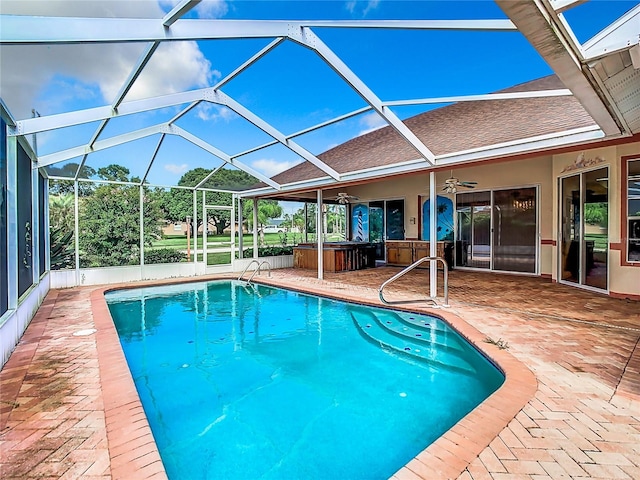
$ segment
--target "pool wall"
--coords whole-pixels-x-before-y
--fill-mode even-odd
[[[533,396],[537,388],[536,378],[530,370],[507,351],[485,341],[487,337],[449,310],[437,310],[414,303],[411,308],[396,308],[401,310],[438,316],[447,322],[503,372],[505,380],[500,388],[396,473],[392,478],[402,479],[419,477],[425,479],[456,478],[508,424]],[[92,292],[92,309],[97,332],[96,339],[104,399],[107,434],[113,478],[166,478],[164,468],[132,378],[103,294],[108,291],[139,287],[235,278],[232,274],[212,277],[174,281],[150,282],[105,287]],[[309,281],[303,288],[292,280],[262,278],[259,283],[334,299],[379,307],[385,307],[374,296],[366,297],[363,292],[337,289],[333,291],[317,281]]]

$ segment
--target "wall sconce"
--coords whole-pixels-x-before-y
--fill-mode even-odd
[[[414,217],[410,217],[409,222],[410,220],[410,224],[415,224],[416,222],[416,218]]]

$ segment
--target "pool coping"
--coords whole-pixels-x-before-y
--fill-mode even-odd
[[[457,315],[445,309],[436,310],[418,304],[393,306],[398,310],[435,315],[442,318],[502,371],[506,380],[497,390],[392,476],[396,480],[457,478],[478,455],[486,448],[533,397],[538,387],[537,379],[530,369],[504,349],[486,341],[487,337]],[[121,346],[104,294],[110,291],[166,285],[234,279],[229,275],[216,275],[202,279],[179,279],[112,285],[97,288],[91,292],[91,306],[97,332],[96,339],[100,375],[103,390],[107,438],[113,478],[129,478],[133,474],[137,478],[166,478],[166,473]],[[329,298],[386,308],[382,303],[356,297],[344,291],[338,295],[312,285],[291,285],[287,282],[262,278],[257,283]]]

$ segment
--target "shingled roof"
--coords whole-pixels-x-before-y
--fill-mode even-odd
[[[567,130],[597,125],[575,98],[571,96],[550,97],[466,102],[457,103],[429,111],[407,119],[403,121],[425,145],[437,156],[536,136],[563,132]],[[390,127],[385,127],[350,140],[319,155],[320,159],[339,173],[351,172],[369,168],[391,165],[420,158],[418,152]],[[309,162],[303,162],[273,177],[280,185],[326,177],[325,173]],[[561,89],[566,88],[555,74],[506,89],[495,93]]]

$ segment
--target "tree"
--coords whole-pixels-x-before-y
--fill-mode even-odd
[[[140,232],[139,228],[140,214],[140,187],[115,184],[104,184],[95,188],[93,194],[83,199],[80,206],[80,232],[79,239],[81,255],[81,263],[85,266],[110,266],[138,264],[140,253]],[[160,206],[160,197],[158,193],[145,187],[143,196],[144,210],[144,244],[150,246],[160,235],[160,225],[157,219],[161,217]],[[129,172],[127,168],[117,165],[110,165],[99,171],[98,175],[103,179],[127,181]]]
[[[281,217],[283,212],[282,208],[276,200],[258,200],[258,226],[263,227],[268,224],[269,219]],[[246,220],[248,228],[250,231],[253,226],[253,202],[244,202],[243,209],[243,216]]]
[[[46,169],[49,176],[58,177],[66,177],[71,179],[67,181],[63,180],[51,180],[49,190],[52,195],[74,194],[74,184],[73,180],[80,164],[71,162],[60,167],[48,166]],[[89,195],[93,189],[93,185],[86,182],[78,182],[78,196],[85,196]],[[90,178],[96,175],[96,171],[89,166],[83,165],[78,176],[80,178]]]
[[[263,227],[267,224],[269,219],[274,218],[278,218],[282,216],[283,210],[277,201],[273,200],[259,200],[257,205],[258,211],[258,220],[257,222],[259,227]],[[246,220],[249,231],[253,228],[253,202],[244,202],[243,207],[243,216]],[[264,246],[264,233],[262,229],[260,231],[260,241]]]
[[[74,262],[75,249],[72,240],[74,235],[75,219],[74,194],[50,195],[49,202],[50,246],[50,258],[51,268],[55,270],[67,268],[73,266]]]
[[[166,219],[175,222],[181,222],[193,216],[193,191],[173,188],[164,194],[163,209]],[[257,182],[255,178],[243,171],[222,168],[203,185],[204,188],[232,190],[239,190],[256,184]],[[212,210],[208,211],[209,220],[215,229],[217,234],[221,235],[230,224],[230,212],[225,210]],[[185,173],[178,182],[178,186],[195,186],[210,174],[212,170],[201,168],[196,168]],[[232,194],[223,192],[206,192],[207,204],[212,205],[231,206]],[[202,192],[197,193],[197,226],[202,226]]]

